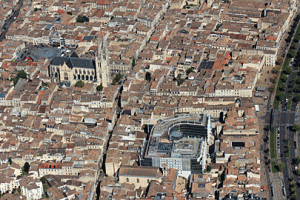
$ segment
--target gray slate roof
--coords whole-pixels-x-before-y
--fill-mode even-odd
[[[72,69],[73,68],[82,68],[91,69],[95,69],[95,64],[94,60],[90,59],[85,59],[73,57],[55,57],[51,60],[50,64],[52,65],[59,66],[64,64],[65,62],[67,66]]]

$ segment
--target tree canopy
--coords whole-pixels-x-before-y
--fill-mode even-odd
[[[300,100],[300,95],[298,95],[294,97],[293,100],[295,102],[299,102]]]
[[[135,66],[136,62],[134,57],[133,56],[132,63],[132,68]]]
[[[113,78],[113,83],[111,84],[116,85],[116,83],[117,83],[121,80],[122,76],[121,73],[117,73],[119,74],[116,74],[114,80]]]
[[[102,91],[103,89],[102,83],[100,86],[99,84],[96,88],[97,91]]]
[[[278,170],[279,171],[283,171],[285,167],[285,164],[284,163],[280,163],[276,165]]]
[[[13,80],[14,85],[18,84],[17,83],[20,78],[27,79],[27,75],[25,71],[24,70],[20,70],[22,71],[19,71],[17,75]]]
[[[75,84],[75,87],[80,87],[80,88],[84,87],[84,82],[80,80],[81,81],[77,81]]]
[[[146,80],[150,82],[151,80],[151,73],[150,72],[146,72],[145,76],[145,80]]]
[[[30,164],[27,162],[26,162],[23,167],[23,171],[26,173],[28,173],[30,168]]]
[[[293,71],[291,67],[286,67],[285,69],[284,67],[284,72],[285,74],[289,74],[293,72]]]
[[[285,93],[279,90],[279,91],[276,92],[276,99],[277,101],[281,101],[285,99],[286,95],[285,97]]]
[[[294,131],[299,131],[300,130],[300,126],[296,123],[295,123],[292,128]]]
[[[193,72],[194,72],[193,68],[189,68],[186,72],[187,75]]]
[[[76,20],[77,22],[84,23],[85,22],[89,22],[89,18],[85,16],[79,15],[78,16]]]
[[[284,91],[286,88],[286,84],[281,81],[279,81],[278,84],[278,89],[282,91]]]
[[[288,76],[282,73],[280,76],[280,80],[283,82],[286,82],[288,80]]]
[[[177,80],[178,87],[179,86],[186,80],[184,79],[182,79],[180,75],[179,75],[176,80]]]

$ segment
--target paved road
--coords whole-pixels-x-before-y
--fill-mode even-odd
[[[284,100],[282,103],[282,111],[275,110],[274,119],[274,126],[277,130],[276,139],[277,137],[276,149],[279,154],[281,162],[285,164],[285,168],[283,171],[283,178],[279,181],[272,181],[273,188],[276,182],[277,183],[275,192],[274,199],[287,199],[291,198],[290,187],[290,183],[289,178],[294,177],[295,183],[298,181],[298,177],[293,173],[294,167],[292,164],[292,160],[296,158],[296,154],[294,144],[295,133],[290,131],[289,127],[290,127],[295,123],[296,111],[297,106],[296,102],[292,102],[291,110],[288,110],[288,101]],[[289,87],[291,84],[294,76],[297,76],[297,65],[296,67],[293,60],[289,65],[293,68],[293,72],[289,76],[287,83],[286,81],[287,88],[284,93],[288,99],[291,93],[291,88]],[[290,149],[289,157],[287,157],[285,149],[285,145],[288,140]],[[299,186],[296,186],[297,196],[300,197],[300,190]],[[273,159],[271,160],[277,162],[277,159]],[[277,184],[281,182],[281,187]],[[284,188],[286,192],[284,196]],[[280,193],[279,189],[281,191],[281,195]]]
[[[297,156],[296,148],[294,146],[295,137],[295,133],[290,129],[293,125],[297,116],[297,102],[292,102],[291,110],[286,109],[288,104],[287,101],[282,101],[282,111],[275,110],[274,123],[277,128],[279,135],[277,138],[277,148],[280,148],[280,159],[286,166],[283,172],[283,179],[286,190],[286,194],[288,198],[291,198],[290,189],[290,183],[289,178],[294,177],[295,183],[298,182],[298,176],[294,172],[294,166],[292,162]],[[293,73],[290,74],[287,83],[286,81],[287,88],[285,92],[286,97],[289,97],[291,93],[290,85],[291,85],[293,77],[298,75],[297,72],[297,67],[292,60],[291,65],[293,69]],[[289,146],[289,158],[286,153],[287,153],[285,149],[285,145],[288,140]],[[297,196],[300,197],[300,186],[296,185]]]
[[[19,14],[19,12],[23,4],[23,3],[21,0],[18,5],[12,10],[12,14],[5,22],[2,28],[2,31],[0,36],[0,40],[1,42],[4,38],[5,40],[5,36],[9,28],[9,27],[11,24]]]

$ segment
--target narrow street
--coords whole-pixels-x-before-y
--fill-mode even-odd
[[[12,12],[11,16],[7,19],[6,20],[2,28],[0,36],[0,40],[1,42],[4,38],[5,40],[5,36],[9,28],[9,27],[11,24],[19,14],[19,12],[23,4],[22,0],[21,2],[20,0],[18,5],[16,5],[16,6],[12,11]]]

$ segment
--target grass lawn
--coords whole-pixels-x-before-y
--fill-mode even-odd
[[[276,145],[276,131],[270,131],[270,150],[271,158],[277,158],[277,155],[276,148],[277,150]]]
[[[289,142],[290,141],[286,141],[285,146],[286,153],[286,157],[289,158],[290,156]]]
[[[287,109],[290,110],[291,110],[292,104],[292,98],[289,98],[288,103]]]

